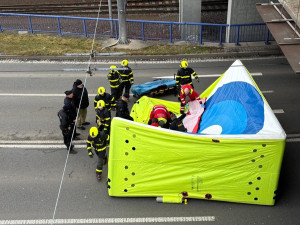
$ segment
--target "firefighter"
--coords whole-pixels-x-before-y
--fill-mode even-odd
[[[186,104],[186,97],[188,96],[191,101],[196,100],[201,104],[204,104],[206,101],[206,99],[200,99],[199,94],[194,90],[192,86],[188,84],[189,85],[185,85],[181,86],[180,96],[181,106],[180,112],[182,113],[184,112],[184,108]]]
[[[64,106],[58,113],[58,115],[60,122],[60,129],[61,129],[64,141],[64,143],[66,146],[70,154],[75,154],[78,152],[73,149],[74,147],[74,145],[72,143],[72,131],[73,133],[72,126],[72,118],[68,115],[67,111],[69,110],[68,106]]]
[[[129,94],[131,86],[134,84],[134,81],[132,69],[128,66],[128,59],[127,61],[126,59],[121,62],[122,69],[123,68],[126,70],[120,70],[122,81],[123,81],[121,86],[120,87],[120,93],[123,94],[123,90],[125,87],[125,93]]]
[[[106,149],[109,144],[109,136],[107,133],[98,131],[97,127],[91,127],[89,131],[89,133],[87,141],[86,140],[87,146],[88,154],[90,158],[93,158],[94,154],[92,150],[93,147],[95,152],[98,157],[98,161],[96,169],[96,175],[98,180],[101,180],[102,170],[104,164],[106,164],[107,158],[106,153]]]
[[[105,107],[105,102],[102,100],[101,100],[97,102],[96,116],[96,120],[97,126],[99,131],[103,131],[107,133],[108,134],[110,134],[111,115],[111,113]]]
[[[153,118],[157,118],[159,126],[166,128],[170,127],[169,126],[169,124],[171,117],[170,113],[167,109],[166,106],[162,105],[155,105],[152,110],[150,114],[150,118],[148,124],[150,125]]]
[[[119,71],[118,71],[116,66],[114,65],[113,64],[110,68],[111,70],[107,76],[110,83],[111,91],[111,95],[112,95],[114,99],[114,103],[116,103],[120,97],[121,95],[120,86],[122,83],[121,75]]]
[[[199,84],[199,79],[196,73],[192,68],[188,67],[188,62],[186,61],[181,61],[180,68],[177,72],[176,79],[176,87],[178,95],[178,99],[180,102],[180,94],[181,86],[187,84],[192,85],[190,86],[194,87],[192,82],[192,78],[191,76],[193,75]]]
[[[98,93],[95,97],[94,103],[95,111],[97,108],[97,103],[99,100],[103,100],[105,103],[105,107],[109,110],[107,111],[111,111],[111,108],[116,108],[116,103],[114,101],[114,97],[108,93],[107,93],[105,88],[103,87],[99,87],[98,89]]]
[[[116,117],[120,117],[126,119],[134,121],[133,120],[133,119],[130,115],[128,107],[129,94],[125,93],[122,96],[122,98],[118,100],[117,106]]]
[[[196,73],[192,68],[188,67],[188,62],[186,61],[182,61],[180,65],[180,69],[177,71],[176,80],[176,85],[179,86],[179,85],[181,86],[186,84],[190,84],[193,88],[192,78],[191,76],[193,75],[199,84],[199,78]]]

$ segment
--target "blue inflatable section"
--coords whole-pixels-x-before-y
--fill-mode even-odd
[[[208,128],[217,127],[222,131],[220,134],[256,134],[261,130],[264,124],[264,102],[261,96],[253,86],[244,82],[231,82],[220,87],[207,101],[205,111],[202,116],[200,126],[198,133],[200,133]]]
[[[169,88],[171,87],[175,87],[176,83],[177,82],[173,79],[161,79],[163,80],[158,80],[150,82],[145,82],[147,83],[137,85],[133,85],[131,88],[132,93],[137,95],[141,95],[149,93],[150,91],[155,89],[161,86],[165,85]]]

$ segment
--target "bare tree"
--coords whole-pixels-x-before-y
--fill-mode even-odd
[[[127,38],[126,18],[126,10],[127,0],[117,0],[118,15],[119,25],[119,37],[118,44],[128,44],[129,42]]]

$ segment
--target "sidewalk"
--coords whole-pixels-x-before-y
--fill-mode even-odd
[[[271,42],[267,45],[263,42],[244,42],[237,46],[233,43],[225,43],[221,46],[216,43],[206,43],[202,46],[210,47],[211,46],[216,47],[220,47],[220,49],[217,53],[197,54],[188,54],[166,55],[137,55],[115,56],[96,56],[94,61],[99,62],[110,62],[123,60],[125,56],[125,58],[131,61],[161,61],[180,60],[184,59],[195,60],[222,59],[235,59],[257,57],[262,57],[283,56],[283,54],[276,42]],[[68,61],[85,62],[89,60],[89,56],[17,56],[1,55],[0,53],[0,61],[8,60],[25,61]],[[124,45],[123,48],[132,48],[128,45]],[[137,46],[135,42],[132,45]],[[121,53],[122,48],[119,48]]]

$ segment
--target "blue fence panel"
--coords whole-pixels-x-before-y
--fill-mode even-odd
[[[14,16],[2,15],[0,12],[0,18],[1,28],[3,31],[8,30],[25,31],[30,31],[30,28],[28,20],[28,16],[23,16],[25,15],[19,16]]]
[[[213,42],[221,44],[225,41],[227,24],[186,23],[159,21],[149,21],[127,20],[127,37],[131,39],[139,39],[144,41],[149,40],[168,40],[169,42],[178,41],[184,41],[197,42],[201,44],[205,42]],[[0,13],[0,30],[5,30],[28,31],[32,33],[39,33],[43,32],[50,33],[55,33],[59,35],[64,35],[68,34],[73,35],[82,35],[86,37],[94,35],[97,18],[81,17],[59,16],[39,15],[27,14]],[[275,40],[269,32],[265,24],[235,24],[229,26],[229,41],[238,44],[242,42],[266,41],[264,42]],[[118,20],[114,19],[113,20],[101,18],[99,18],[96,33],[97,36],[112,37],[118,38]]]
[[[256,24],[235,24],[230,26],[230,35],[229,42],[235,43],[237,45],[241,42],[249,42],[266,41],[267,38],[269,34],[268,35],[268,30],[266,24],[260,23]],[[271,36],[269,36],[268,41],[272,41],[275,39]]]

